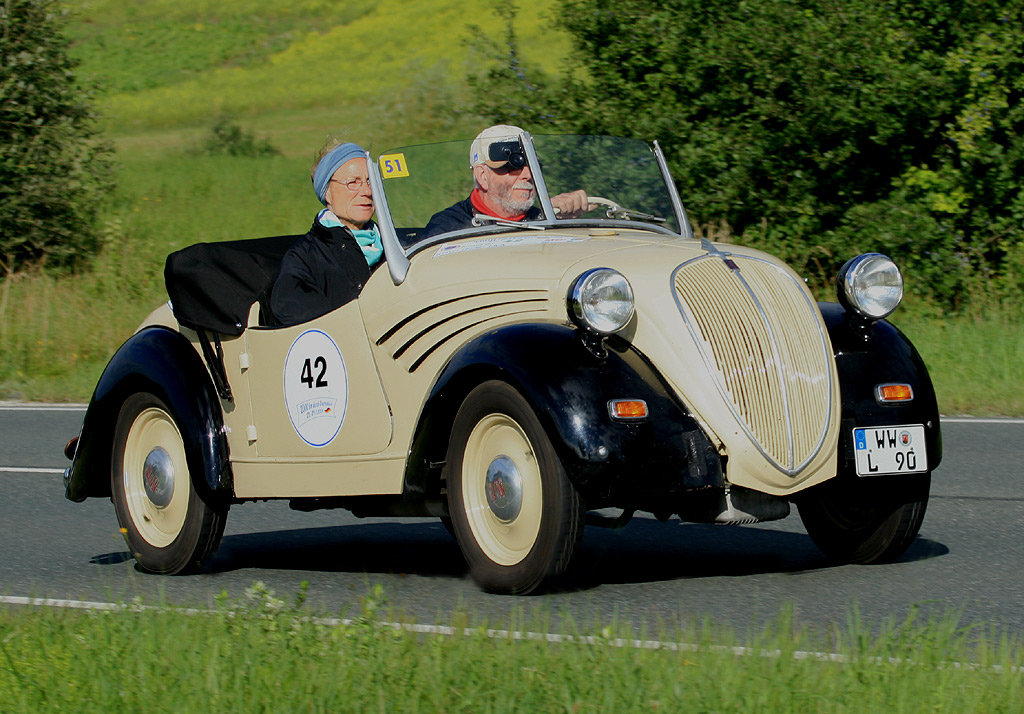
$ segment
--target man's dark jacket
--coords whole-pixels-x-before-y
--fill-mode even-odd
[[[471,199],[467,198],[433,215],[422,232],[422,238],[446,232],[472,227],[472,218],[477,212],[472,203]],[[542,210],[536,206],[530,208],[523,220],[537,220],[543,216]]]

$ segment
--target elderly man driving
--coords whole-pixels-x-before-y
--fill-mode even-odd
[[[541,208],[533,206],[536,195],[536,187],[519,139],[522,129],[511,125],[495,125],[483,130],[473,141],[470,148],[470,166],[473,172],[475,186],[469,197],[435,214],[424,229],[423,235],[427,236],[471,227],[474,214],[482,214],[507,221],[536,220],[543,215]],[[587,195],[583,189],[551,197],[551,202],[558,212],[559,218],[573,218],[590,209]]]

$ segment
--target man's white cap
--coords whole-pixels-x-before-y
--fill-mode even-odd
[[[477,165],[487,163],[494,169],[506,162],[501,162],[496,165],[488,161],[489,150],[492,143],[502,143],[512,141],[518,141],[520,134],[524,133],[522,128],[512,125],[495,125],[482,130],[473,141],[470,148],[470,163],[471,169]]]

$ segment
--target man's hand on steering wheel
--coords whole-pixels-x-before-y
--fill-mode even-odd
[[[584,190],[580,189],[575,191],[564,193],[551,197],[551,202],[555,209],[559,219],[568,219],[575,218],[584,213],[593,209],[597,206],[590,203],[587,195]]]

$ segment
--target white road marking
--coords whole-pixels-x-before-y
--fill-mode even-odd
[[[0,596],[0,603],[12,605],[63,608],[93,610],[101,610],[114,611],[127,609],[127,606],[114,603],[69,600],[65,599],[37,598],[14,596]]]
[[[0,466],[0,472],[9,473],[30,473],[53,474],[63,474],[65,469],[53,468],[20,467],[5,466]]]
[[[0,411],[39,411],[82,412],[86,411],[87,405],[83,404],[63,403],[28,403],[6,402],[0,402]]]
[[[940,416],[940,423],[989,424],[1004,424],[1019,425],[1024,424],[1024,419],[1010,418],[990,418],[968,417],[944,417]]]

